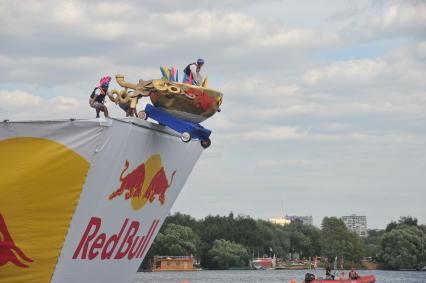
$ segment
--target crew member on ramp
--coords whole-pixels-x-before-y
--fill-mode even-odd
[[[96,110],[96,118],[99,118],[99,114],[100,112],[104,112],[105,117],[108,118],[108,110],[106,106],[104,105],[106,96],[108,91],[109,83],[111,79],[111,77],[110,76],[106,76],[101,78],[99,86],[95,87],[91,95],[90,96],[89,105]]]

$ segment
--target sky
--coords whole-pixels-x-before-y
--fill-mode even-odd
[[[23,120],[70,118],[94,118],[94,111],[88,105],[89,96],[101,76],[123,73],[128,81],[160,78],[159,66],[173,66],[181,71],[189,63],[201,57],[206,61],[203,72],[209,76],[209,87],[221,90],[224,94],[222,111],[202,124],[212,130],[212,146],[204,151],[172,209],[200,219],[208,215],[248,215],[259,220],[288,215],[312,215],[315,225],[319,226],[324,216],[366,215],[369,229],[384,228],[391,221],[409,215],[418,218],[420,224],[426,221],[426,1],[267,0],[167,1],[163,0],[127,1],[26,1],[0,0],[0,119]],[[108,102],[111,117],[123,117],[125,112]],[[119,87],[115,80],[110,87]]]

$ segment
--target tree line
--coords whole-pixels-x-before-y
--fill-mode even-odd
[[[311,258],[319,256],[326,259],[343,258],[346,266],[355,265],[359,266],[362,258],[368,258],[378,263],[381,268],[388,269],[410,269],[422,267],[426,264],[426,226],[417,224],[417,219],[410,217],[403,217],[398,221],[389,223],[385,230],[369,230],[367,238],[361,238],[355,233],[347,229],[343,221],[335,217],[325,217],[322,221],[321,228],[304,224],[300,221],[293,221],[289,224],[282,226],[244,215],[234,216],[233,212],[226,216],[208,216],[203,219],[198,220],[188,215],[177,212],[167,217],[147,255],[141,267],[145,269],[149,267],[154,255],[165,255],[174,256],[193,255],[199,260],[202,268],[213,269],[228,269],[234,267],[247,266],[251,258],[266,255],[285,259],[296,254],[300,258]]]

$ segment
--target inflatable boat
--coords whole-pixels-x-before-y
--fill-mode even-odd
[[[313,279],[315,280],[308,282],[311,283],[374,283],[376,280],[374,275],[370,275],[366,276],[363,276],[359,277],[356,279],[348,279],[350,278],[344,279],[327,280],[323,279]],[[304,281],[303,281],[304,283],[306,282]]]

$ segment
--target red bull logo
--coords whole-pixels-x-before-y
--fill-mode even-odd
[[[176,169],[171,175],[170,183],[168,180],[161,159],[160,155],[156,154],[149,158],[146,162],[141,164],[131,172],[124,175],[130,165],[128,160],[125,161],[124,168],[121,173],[120,178],[121,186],[109,195],[109,200],[113,200],[115,198],[124,194],[124,199],[126,200],[131,199],[131,202],[133,209],[137,210],[142,208],[148,200],[151,204],[158,196],[158,200],[161,205],[164,205],[166,198],[166,190],[172,185],[173,179],[176,173]]]
[[[34,261],[24,254],[24,253],[14,242],[8,230],[4,219],[1,213],[0,215],[0,267],[7,264],[9,262],[19,267],[26,268],[30,266],[26,264]]]

